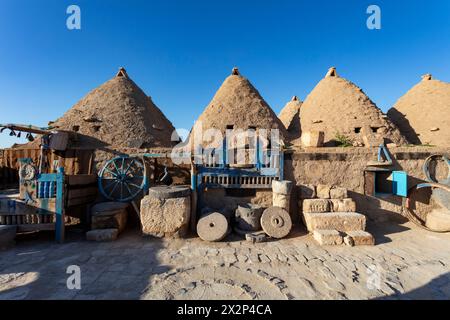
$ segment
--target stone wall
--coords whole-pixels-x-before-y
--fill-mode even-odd
[[[380,197],[368,196],[364,194],[364,171],[368,162],[376,160],[378,148],[313,148],[305,150],[299,149],[285,155],[285,179],[295,181],[297,185],[304,184],[330,184],[344,187],[349,190],[349,196],[355,200],[357,205],[357,211],[366,214],[370,221],[405,220],[402,214],[402,197],[396,196],[384,196]],[[408,189],[425,180],[422,168],[427,157],[433,154],[450,154],[450,148],[422,147],[401,147],[388,149],[393,161],[393,170],[400,170],[408,173]]]

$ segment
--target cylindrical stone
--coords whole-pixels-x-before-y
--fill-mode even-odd
[[[185,186],[160,186],[151,188],[148,195],[141,199],[140,216],[143,235],[150,235],[158,237],[170,236],[171,237],[182,237],[187,233],[189,226],[189,221],[191,213],[191,203],[190,188]]]
[[[290,195],[280,194],[274,192],[273,195],[273,200],[272,205],[275,207],[279,207],[285,209],[288,213],[290,210]]]
[[[293,182],[285,180],[281,181],[274,180],[272,183],[272,189],[273,193],[288,195],[290,195],[293,186]]]
[[[288,235],[292,227],[292,221],[289,213],[285,210],[279,207],[270,207],[264,211],[261,220],[261,225],[264,231],[270,236],[274,238],[282,238]]]
[[[229,224],[227,219],[222,213],[218,212],[210,212],[205,214],[198,220],[197,227],[197,233],[200,238],[205,241],[215,242],[216,241],[220,241],[226,237],[228,233],[229,228]]]
[[[235,213],[236,222],[239,229],[246,231],[257,231],[261,230],[260,219],[264,209],[259,205],[249,203],[245,205],[239,205]]]

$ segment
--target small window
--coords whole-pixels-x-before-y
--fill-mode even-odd
[[[80,126],[79,125],[75,125],[72,127],[72,131],[78,132],[80,128]]]
[[[371,129],[373,133],[377,133],[377,132],[379,128],[380,127],[371,127]]]
[[[234,125],[227,125],[226,128],[228,130],[233,130],[234,129]]]
[[[97,125],[95,125],[92,127],[94,132],[98,132],[100,130],[101,126]]]
[[[361,131],[361,127],[357,127],[355,128],[354,129],[355,134],[356,133],[360,133]]]

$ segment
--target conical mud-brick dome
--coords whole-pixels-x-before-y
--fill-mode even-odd
[[[363,145],[366,137],[370,135],[382,140],[386,143],[394,143],[398,145],[408,143],[395,125],[377,107],[362,90],[354,84],[347,80],[338,76],[335,68],[330,68],[325,78],[321,80],[308,96],[301,107],[300,116],[300,120],[302,133],[310,131],[322,131],[325,133],[324,146],[332,146],[338,143],[338,136],[342,137],[356,145]]]
[[[227,77],[222,85],[216,93],[212,100],[198,119],[193,130],[197,130],[200,124],[204,133],[207,129],[214,128],[220,130],[225,137],[227,128],[236,130],[240,129],[245,131],[252,128],[259,129],[278,129],[280,134],[281,140],[287,136],[284,126],[277,116],[255,88],[247,79],[241,76],[237,68],[234,68],[231,75]]]
[[[288,132],[290,138],[295,139],[299,138],[301,134],[300,121],[300,109],[303,103],[295,95],[285,106],[281,111],[278,117],[284,125]]]
[[[77,103],[52,125],[58,129],[71,130],[92,138],[83,143],[91,145],[85,147],[97,147],[96,143],[100,145],[105,144],[113,148],[145,148],[168,147],[172,146],[171,138],[174,128],[171,123],[151,100],[128,76],[125,69],[121,68],[115,77],[93,90]]]
[[[389,110],[388,115],[390,118],[399,128],[411,143],[418,144],[430,144],[440,146],[450,146],[450,83],[432,79],[431,75],[427,74],[422,77],[422,81],[416,85],[397,101],[393,108]]]

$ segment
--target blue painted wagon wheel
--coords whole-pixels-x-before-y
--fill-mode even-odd
[[[146,182],[145,167],[141,160],[131,157],[117,157],[107,162],[100,172],[98,181],[99,189],[103,196],[110,200],[124,202],[131,201],[141,192],[145,189]]]

